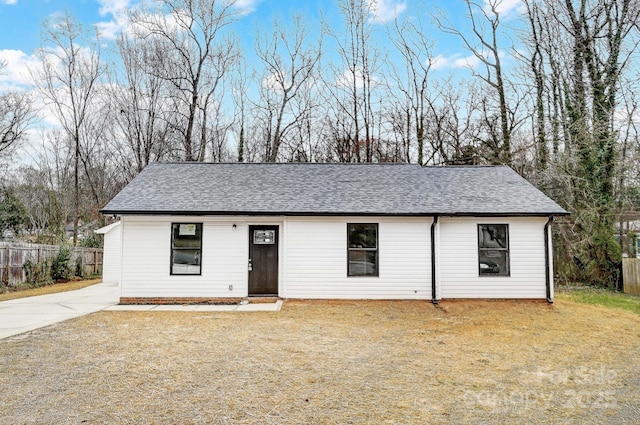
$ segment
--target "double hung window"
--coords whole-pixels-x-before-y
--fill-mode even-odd
[[[510,276],[508,224],[478,224],[479,270],[480,276],[488,275],[495,276]]]
[[[172,223],[171,251],[171,275],[201,275],[202,243],[202,223]]]
[[[347,252],[348,258],[348,276],[378,276],[378,224],[374,223],[349,223],[347,226],[348,248]]]

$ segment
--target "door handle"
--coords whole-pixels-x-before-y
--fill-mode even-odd
[[[252,262],[251,258],[249,258],[248,265],[248,271],[252,271]]]

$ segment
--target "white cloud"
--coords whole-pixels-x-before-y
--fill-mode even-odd
[[[122,31],[125,27],[115,21],[109,21],[105,22],[99,22],[95,24],[96,28],[102,39],[109,40],[113,40],[117,38],[118,33]]]
[[[189,22],[189,17],[186,13],[179,11],[178,12],[166,14],[146,12],[141,12],[139,16],[140,20],[139,22],[134,22],[125,30],[129,34],[140,38],[147,37],[150,33],[150,28],[164,28],[162,30],[179,32],[185,29],[184,26],[184,22]]]
[[[372,20],[377,23],[385,23],[394,19],[405,11],[407,7],[406,1],[390,0],[368,0],[370,8],[372,12]]]
[[[439,55],[434,58],[430,59],[431,65],[431,69],[436,71],[439,70],[453,69],[468,68],[475,69],[481,63],[479,59],[474,55],[463,56],[458,54],[454,55],[448,56]]]
[[[28,55],[24,52],[19,50],[0,50],[0,62],[6,63],[6,67],[0,72],[0,91],[10,89],[23,88],[30,85],[30,79],[29,68],[39,66],[39,60],[34,56]]]
[[[255,11],[260,0],[236,0],[234,3],[234,7],[240,10],[240,12],[244,14],[248,14],[254,11]]]
[[[112,19],[110,20],[96,23],[96,27],[100,35],[103,39],[112,40],[116,38],[118,33],[127,29],[130,25],[128,14],[131,2],[130,0],[98,0],[100,5],[99,14],[104,17],[111,15]]]
[[[347,69],[337,78],[336,85],[339,87],[353,87],[355,82],[356,89],[362,89],[364,86],[364,82],[365,78],[364,74],[360,68],[356,68],[354,73],[353,71]],[[370,82],[371,86],[375,86],[379,83],[379,79],[374,76],[370,76]]]
[[[65,55],[61,46],[57,46],[39,50],[31,57],[31,61],[26,65],[27,69],[26,73],[31,80],[31,73],[34,78],[40,81],[44,81],[43,68],[45,66],[53,72],[59,74],[64,75],[66,68],[65,64],[62,60]],[[60,123],[54,107],[50,100],[47,100],[44,92],[34,88],[31,90],[32,96],[33,104],[38,113],[41,123],[47,127],[59,127]],[[88,47],[81,47],[77,52],[76,60],[80,63],[87,61],[91,61],[94,56],[94,52]],[[63,88],[57,94],[61,99],[64,104],[69,104],[68,95]],[[58,82],[54,82],[54,85],[58,86]]]
[[[0,3],[7,5],[13,5],[17,4],[18,1],[16,0],[2,0],[2,2]]]
[[[99,0],[103,6],[100,10],[101,13],[111,13],[114,17],[113,21],[97,23],[97,27],[100,32],[102,37],[106,39],[115,39],[118,33],[122,32],[141,37],[148,35],[149,31],[147,26],[160,27],[170,31],[181,31],[185,29],[184,22],[190,22],[189,14],[185,11],[175,10],[170,13],[165,13],[161,8],[157,9],[139,7],[147,4],[143,1],[136,2],[132,0]],[[233,1],[232,6],[236,9],[238,13],[245,15],[254,11],[262,0],[226,0]],[[142,18],[147,23],[133,22],[129,19],[129,13],[133,8],[137,8],[138,16]]]
[[[481,64],[481,60],[476,56],[472,54],[468,56],[459,58],[453,60],[453,68],[466,68],[475,69]]]
[[[490,14],[493,5],[498,13],[502,16],[508,16],[514,14],[523,14],[526,10],[524,3],[520,0],[484,0],[484,10]]]
[[[431,69],[435,71],[441,70],[466,68],[474,70],[483,64],[482,62],[476,55],[472,54],[465,56],[461,54],[456,54],[448,56],[440,55],[430,59]],[[505,51],[499,51],[498,55],[502,59],[506,57]],[[482,52],[485,57],[491,57],[488,52]]]
[[[121,13],[126,11],[130,4],[130,0],[97,0],[100,5],[99,13],[101,16],[114,15]]]
[[[52,107],[48,106],[40,94],[34,89],[30,71],[38,72],[42,67],[42,63],[36,55],[30,55],[18,50],[0,50],[0,61],[6,63],[6,67],[0,72],[0,92],[11,91],[26,91],[30,93],[32,105],[37,112],[40,125],[58,127],[59,123],[55,117]],[[32,129],[28,131],[28,140],[23,148],[35,140],[40,140],[36,131]]]
[[[429,58],[428,61],[430,65],[430,69],[435,70],[441,70],[445,69],[449,67],[449,59],[443,55],[439,55],[433,58]]]
[[[270,91],[277,92],[281,92],[282,90],[282,85],[281,76],[278,75],[274,73],[270,75],[263,79],[262,84],[262,86],[266,89]]]

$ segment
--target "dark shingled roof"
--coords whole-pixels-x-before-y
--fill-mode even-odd
[[[328,164],[306,163],[191,163],[154,163],[149,165],[100,211],[105,214],[175,214],[198,215],[452,215],[565,215],[566,211],[511,169],[504,166],[421,167],[413,164]]]

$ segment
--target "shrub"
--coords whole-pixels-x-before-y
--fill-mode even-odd
[[[61,280],[68,280],[72,278],[74,274],[73,268],[71,264],[71,249],[66,246],[60,246],[59,250],[55,257],[53,257],[51,267],[51,276],[54,281]]]
[[[78,255],[75,260],[75,276],[81,277],[83,278],[87,277],[84,272],[83,261],[82,255]]]
[[[103,242],[101,236],[92,232],[87,235],[83,238],[79,240],[79,244],[78,245],[82,247],[93,248],[102,248],[103,246]]]
[[[26,283],[30,285],[35,287],[40,286],[47,284],[51,282],[51,275],[50,264],[48,260],[35,261],[28,259],[23,265],[23,269],[25,270],[26,278]]]

